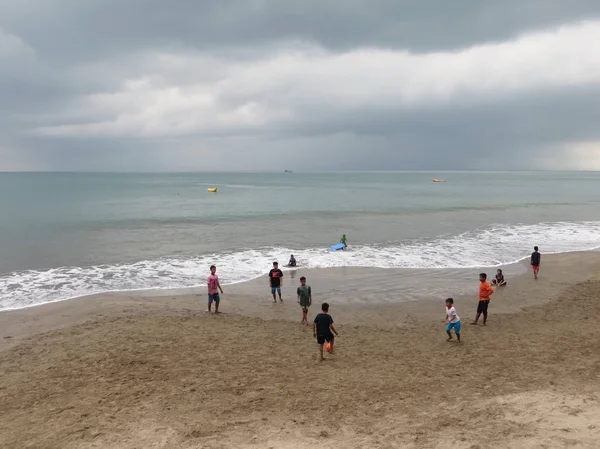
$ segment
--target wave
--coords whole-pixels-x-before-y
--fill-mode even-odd
[[[216,254],[207,254],[189,258],[166,258],[119,264],[110,264],[81,267],[62,267],[49,269],[14,272],[0,277],[0,310],[16,309],[104,292],[136,290],[202,287],[210,264],[217,264],[222,283],[230,284],[250,280],[265,274],[275,259],[284,265],[290,254],[294,254],[303,268],[356,267],[441,269],[491,267],[514,263],[528,256],[534,245],[539,245],[544,254],[600,249],[600,222],[555,222],[532,225],[499,225],[455,235],[443,235],[434,239],[391,242],[385,244],[352,246],[346,251],[333,252],[326,248],[312,248],[300,250],[294,248],[274,247]]]

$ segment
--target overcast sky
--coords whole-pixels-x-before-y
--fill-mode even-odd
[[[600,0],[236,0],[0,0],[0,170],[206,170],[511,169],[600,169]]]

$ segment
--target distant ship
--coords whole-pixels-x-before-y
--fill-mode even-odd
[[[436,179],[431,180],[434,182],[446,182],[445,180],[434,178]]]
[[[284,170],[285,173],[293,173],[293,171],[289,170]]]

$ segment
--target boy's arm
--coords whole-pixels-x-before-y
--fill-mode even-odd
[[[313,322],[313,337],[316,337],[316,323]]]
[[[334,327],[333,324],[330,324],[329,328],[330,326],[330,328],[335,334],[337,336],[339,335],[337,331]]]
[[[217,280],[217,286],[221,293],[222,294],[223,294],[223,290],[222,288],[219,280]]]

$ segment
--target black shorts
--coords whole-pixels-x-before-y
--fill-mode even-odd
[[[485,315],[487,315],[489,300],[480,300],[478,303],[477,309],[477,313],[481,313]]]
[[[321,335],[317,336],[317,341],[319,345],[322,345],[326,342],[324,341],[331,342],[334,338],[334,337],[332,333],[327,334],[329,335]]]

